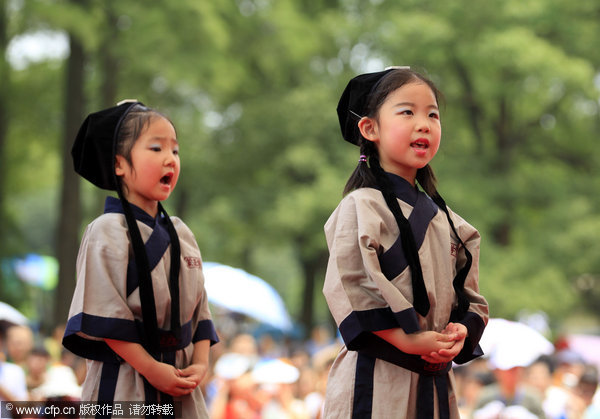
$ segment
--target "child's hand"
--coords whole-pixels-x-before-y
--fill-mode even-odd
[[[405,350],[404,351],[408,353],[421,355],[446,349],[450,349],[455,343],[455,337],[451,334],[445,334],[432,331],[425,331],[410,334],[406,334]]]
[[[456,339],[454,340],[463,340],[466,338],[468,331],[465,325],[464,325],[460,323],[452,323],[451,321],[441,333],[446,334],[451,334],[455,335]]]
[[[372,332],[396,347],[402,351],[409,354],[422,355],[426,355],[432,352],[437,352],[443,349],[450,349],[455,343],[458,336],[454,333],[450,331],[446,333],[441,333],[433,331],[426,331],[407,334],[400,328],[395,328]]]
[[[441,349],[422,356],[422,359],[430,363],[443,363],[450,362],[459,354],[463,347],[468,332],[465,326],[459,323],[449,323],[441,333],[448,336],[452,336],[454,342],[452,346],[448,348],[443,348]]]
[[[197,363],[189,365],[188,367],[179,370],[179,376],[193,382],[198,386],[204,378],[208,370],[208,366],[206,364]]]
[[[196,382],[186,377],[181,377],[180,370],[168,364],[160,362],[156,362],[151,369],[149,369],[145,376],[152,386],[158,390],[172,396],[183,396],[191,393],[197,385]]]

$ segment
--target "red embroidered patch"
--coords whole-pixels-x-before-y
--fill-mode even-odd
[[[425,363],[423,367],[424,371],[435,372],[445,370],[448,364],[449,363],[438,363],[434,364],[426,362]]]
[[[176,338],[173,334],[169,333],[165,333],[160,336],[160,346],[164,348],[168,348],[175,347],[178,343]]]
[[[186,263],[188,268],[192,269],[193,268],[201,268],[201,259],[197,257],[184,257],[184,259]]]
[[[458,252],[458,244],[452,243],[451,242],[451,247],[450,252],[451,256],[452,256],[456,257]]]

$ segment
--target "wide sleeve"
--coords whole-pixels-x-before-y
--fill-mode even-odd
[[[220,341],[219,340],[211,315],[209,308],[207,292],[204,286],[204,278],[201,266],[200,268],[198,277],[199,283],[199,299],[194,311],[192,343],[195,343],[202,340],[209,340],[211,346]]]
[[[171,217],[172,221],[177,231],[179,237],[181,249],[181,267],[180,272],[183,282],[180,297],[184,303],[184,307],[187,307],[187,302],[191,303],[190,307],[191,317],[191,339],[193,343],[203,340],[210,340],[211,346],[219,341],[218,336],[213,322],[209,307],[207,293],[204,284],[203,266],[200,251],[192,231],[177,217]]]
[[[339,328],[342,337],[350,350],[358,350],[373,344],[372,340],[382,341],[371,332],[400,327],[407,333],[412,333],[420,329],[416,312],[407,296],[412,297],[410,286],[405,289],[389,281],[381,271],[379,257],[387,243],[381,243],[385,238],[390,246],[399,232],[387,230],[397,226],[383,199],[378,199],[379,192],[361,189],[346,196],[325,225],[325,232],[330,253],[328,263],[323,291],[330,310]],[[407,274],[406,270],[400,276]]]
[[[209,340],[212,347],[216,342],[220,342],[209,310],[208,301],[206,290],[202,287],[201,297],[194,314],[195,322],[195,328],[192,339],[193,343],[203,340]]]
[[[103,361],[116,361],[116,356],[104,341],[105,338],[141,343],[141,337],[135,317],[128,303],[127,286],[127,273],[129,246],[126,227],[114,219],[115,215],[103,215],[89,225],[84,234],[77,259],[77,281],[71,305],[63,342],[64,346],[74,353],[85,358]],[[132,299],[131,303],[139,305],[139,297],[135,303]],[[135,295],[129,297],[135,300]]]
[[[455,225],[457,232],[472,256],[472,263],[471,268],[465,280],[464,289],[466,295],[470,303],[468,312],[461,318],[452,320],[465,325],[468,331],[468,336],[465,342],[463,349],[455,359],[455,362],[461,364],[483,355],[479,342],[489,318],[489,308],[486,299],[480,294],[479,287],[479,266],[480,246],[481,238],[479,232],[472,226],[456,214],[450,211],[451,216]],[[458,253],[457,262],[457,266],[463,266],[466,262],[465,248],[461,248]]]

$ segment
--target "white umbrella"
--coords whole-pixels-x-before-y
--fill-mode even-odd
[[[208,299],[211,303],[231,311],[244,314],[257,320],[271,325],[283,331],[290,331],[292,327],[291,319],[280,296],[272,286],[260,278],[250,274],[243,270],[212,262],[204,262],[203,267],[205,282],[205,287],[208,295]]]
[[[280,359],[272,359],[259,362],[254,367],[251,374],[252,378],[258,383],[263,384],[293,383],[297,381],[300,374],[298,369],[293,365]]]
[[[24,325],[28,324],[28,319],[19,311],[10,305],[6,303],[0,301],[0,329],[4,329],[12,325]]]
[[[494,367],[501,369],[508,369],[518,366],[528,366],[541,355],[551,355],[554,351],[554,345],[539,332],[526,324],[499,318],[491,318],[488,322],[480,341],[480,345]]]

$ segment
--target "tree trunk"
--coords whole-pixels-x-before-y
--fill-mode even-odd
[[[509,178],[511,169],[514,141],[511,136],[511,121],[507,99],[503,97],[499,101],[499,114],[497,122],[495,123],[497,156],[494,162],[494,170],[497,176],[505,180]],[[499,206],[504,209],[503,218],[496,223],[491,230],[492,236],[495,242],[505,247],[510,245],[511,240],[514,200],[513,196],[507,191],[501,191],[496,203]]]
[[[119,100],[117,97],[119,65],[118,60],[115,56],[114,51],[117,44],[117,18],[113,9],[115,7],[113,2],[106,2],[102,4],[105,15],[106,26],[101,43],[99,47],[98,54],[101,83],[98,95],[101,99],[100,104],[100,108],[105,109],[116,105]],[[94,217],[103,212],[107,192],[98,188],[94,188],[94,200],[93,211]]]
[[[84,110],[84,76],[85,54],[82,44],[75,35],[70,34],[70,55],[67,61],[65,106],[64,137],[62,151],[63,177],[61,189],[61,196],[57,235],[57,256],[59,264],[59,278],[56,293],[54,315],[55,313],[54,323],[66,322],[70,303],[76,282],[76,270],[75,266],[78,249],[81,219],[80,198],[80,179],[73,169],[71,150],[74,139],[85,115]]]
[[[116,105],[117,88],[118,62],[113,53],[117,40],[117,18],[113,10],[113,3],[107,2],[104,6],[107,26],[100,49],[100,64],[102,77],[102,85],[99,93],[102,100],[101,104],[103,108],[107,108]]]
[[[321,251],[312,257],[308,257],[303,258],[302,264],[304,275],[304,286],[301,310],[300,321],[304,328],[307,334],[309,334],[314,325],[314,295],[317,281],[316,280],[318,274],[324,272],[324,267],[326,263],[328,255],[327,251]]]
[[[456,72],[463,88],[462,99],[464,105],[467,110],[467,119],[470,123],[476,142],[476,152],[479,156],[483,156],[484,144],[481,124],[482,116],[481,108],[478,102],[471,77],[466,67],[458,59],[454,59],[453,61]]]

